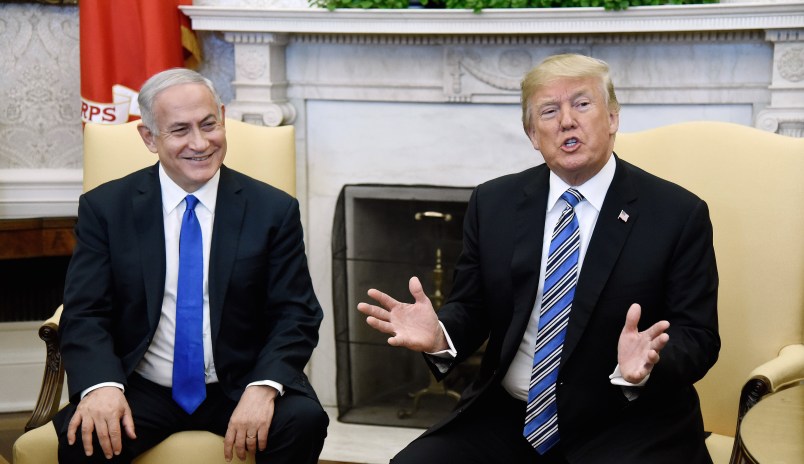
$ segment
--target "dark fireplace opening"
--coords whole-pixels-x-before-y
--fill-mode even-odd
[[[58,256],[5,260],[0,260],[0,322],[40,321],[49,318],[62,302],[66,272],[70,257],[62,257]]]
[[[434,305],[439,306],[440,294],[446,299],[451,289],[454,265],[461,251],[463,219],[471,188],[423,186],[352,185],[343,187],[337,203],[333,229],[333,292],[337,371],[337,389],[339,420],[346,422],[379,425],[427,427],[446,415],[455,405],[460,392],[476,374],[477,366],[467,365],[452,373],[440,384],[435,383],[420,354],[388,345],[387,336],[370,328],[356,308],[358,301],[370,302],[365,292],[374,287],[401,301],[412,302],[407,283],[411,276],[417,276]]]
[[[30,321],[40,321],[51,317],[57,306],[62,303],[66,272],[75,242],[73,231],[76,221],[72,216],[63,218],[39,218],[5,219],[0,220],[0,323]]]

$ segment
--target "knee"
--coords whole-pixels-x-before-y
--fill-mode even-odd
[[[301,408],[294,412],[294,421],[298,430],[303,431],[304,434],[309,436],[318,437],[323,441],[327,434],[327,428],[329,424],[329,419],[326,413],[318,402],[310,400],[305,403],[305,407]]]
[[[314,440],[319,439],[322,443],[326,436],[329,419],[326,413],[318,402],[305,396],[298,395],[293,398],[285,398],[277,404],[277,410],[275,414],[282,416],[287,433],[297,436],[309,437]]]

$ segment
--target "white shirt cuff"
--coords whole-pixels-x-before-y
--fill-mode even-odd
[[[618,364],[615,368],[614,372],[609,376],[610,382],[614,385],[620,386],[622,392],[628,401],[634,401],[639,397],[641,388],[644,386],[650,376],[649,374],[639,383],[635,384],[628,382],[622,377]]]
[[[125,392],[125,388],[122,384],[114,382],[105,382],[93,386],[86,389],[82,392],[80,398],[82,399],[89,393],[93,391],[102,387],[106,387],[110,386],[119,388],[121,391]]]
[[[251,383],[247,385],[247,387],[254,386],[268,386],[272,387],[278,391],[279,396],[282,396],[284,393],[284,389],[283,385],[273,381],[267,380],[257,381]]]
[[[426,353],[426,354],[440,358],[447,359],[455,359],[457,356],[457,352],[442,322],[439,320],[439,324],[445,337],[448,344],[448,349],[436,352]]]
[[[454,360],[457,356],[457,352],[452,341],[443,324],[440,320],[439,324],[441,328],[449,347],[449,349],[431,353],[424,353],[429,356],[430,356],[433,363],[441,373],[446,373]]]

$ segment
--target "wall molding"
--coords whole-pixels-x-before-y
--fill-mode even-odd
[[[81,169],[5,169],[0,171],[0,219],[47,217],[76,216],[78,208],[78,199],[82,191],[82,181],[83,175]]]
[[[300,33],[292,35],[289,39],[291,43],[352,45],[459,45],[486,46],[521,46],[566,45],[645,43],[690,42],[699,43],[731,41],[764,41],[767,33],[757,30],[740,30],[738,31],[694,31],[660,32],[609,33],[587,34],[574,33],[561,35],[513,35],[503,34],[472,36],[458,35],[398,35],[376,34],[350,34]],[[240,34],[229,33],[232,43],[259,43],[255,40],[251,40],[257,33],[242,34],[247,37],[240,37]]]

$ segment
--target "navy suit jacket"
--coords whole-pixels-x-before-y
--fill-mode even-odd
[[[563,350],[557,387],[560,440],[569,462],[678,463],[710,462],[705,448],[701,413],[694,385],[716,361],[720,345],[716,309],[718,281],[708,209],[705,202],[675,184],[660,179],[617,158],[615,175],[605,198],[579,276]],[[454,413],[434,429],[455,419],[492,385],[500,385],[518,348],[534,306],[538,283],[550,172],[545,164],[488,182],[474,189],[465,219],[463,252],[456,267],[453,292],[438,314],[457,349],[459,363],[488,340],[478,378],[465,392]],[[670,322],[669,341],[638,399],[629,403],[619,386],[610,385],[608,377],[617,364],[617,345],[627,310],[633,302],[642,305],[641,331],[663,318]],[[619,220],[621,210],[628,214],[628,221]]]
[[[315,399],[315,394],[303,371],[317,342],[322,312],[313,290],[304,249],[298,202],[282,191],[222,166],[212,233],[208,282],[213,357],[220,384],[227,395],[237,402],[248,383],[259,380],[272,380]],[[95,384],[112,381],[125,384],[146,351],[160,320],[165,278],[165,244],[160,183],[157,164],[105,184],[81,196],[76,231],[77,242],[67,273],[63,313],[60,324],[61,350],[65,365],[71,402],[78,402],[81,391]]]

